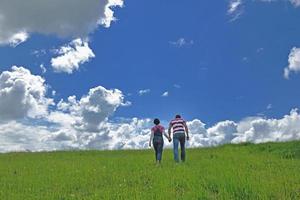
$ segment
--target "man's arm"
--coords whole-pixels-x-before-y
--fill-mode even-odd
[[[172,124],[171,123],[169,124],[168,133],[169,139],[171,139],[171,134]]]
[[[189,132],[186,122],[184,122],[184,126],[187,138],[188,141],[189,139]]]

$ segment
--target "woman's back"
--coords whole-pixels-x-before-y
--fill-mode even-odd
[[[165,128],[163,126],[159,125],[156,125],[151,129],[154,134],[154,136],[162,136],[162,135],[164,132]]]

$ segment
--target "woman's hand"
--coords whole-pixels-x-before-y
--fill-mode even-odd
[[[149,147],[151,147],[151,142],[149,142]]]

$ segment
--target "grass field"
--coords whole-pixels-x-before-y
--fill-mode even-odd
[[[85,199],[215,199],[300,199],[300,142],[291,142],[287,143],[271,143],[256,145],[251,144],[235,145],[225,145],[217,148],[187,149],[187,163],[175,164],[172,159],[172,153],[169,149],[164,152],[162,165],[157,167],[154,163],[154,154],[152,150],[136,151],[85,151],[38,153],[18,153],[0,154],[0,200],[6,200],[23,199],[21,200],[34,199],[42,200],[51,199],[56,200]]]

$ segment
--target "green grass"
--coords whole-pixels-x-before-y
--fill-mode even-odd
[[[0,199],[4,200],[21,199],[19,200],[34,199],[42,200],[53,199],[58,200],[89,199],[201,199],[300,199],[300,142],[291,142],[287,143],[271,143],[255,145],[246,143],[239,145],[225,145],[217,148],[187,149],[187,163],[174,164],[172,157],[172,153],[169,149],[164,152],[162,165],[157,167],[154,163],[154,154],[152,150],[140,151],[83,151],[39,153],[18,153],[0,154]]]

